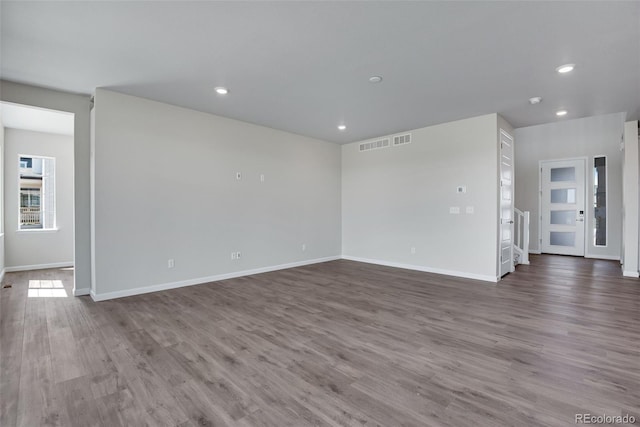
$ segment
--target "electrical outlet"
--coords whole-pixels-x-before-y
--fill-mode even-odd
[[[170,269],[175,267],[175,264],[174,259],[168,259],[167,263],[167,267]]]
[[[304,242],[302,245],[302,250],[303,252],[306,251],[306,245]]]
[[[236,252],[236,259],[240,259],[241,257],[241,252]]]
[[[265,176],[266,175],[262,174],[260,176],[260,181],[263,182],[265,181]]]
[[[231,260],[236,260],[237,256],[236,257],[236,252],[232,252],[231,255]]]

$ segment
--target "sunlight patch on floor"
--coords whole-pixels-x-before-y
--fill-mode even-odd
[[[65,289],[61,280],[29,280],[29,284],[28,295],[29,298],[36,297],[54,297],[52,298],[68,297],[67,293]]]

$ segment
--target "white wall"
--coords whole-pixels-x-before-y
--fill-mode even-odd
[[[94,298],[102,299],[204,281],[217,277],[293,263],[301,263],[340,256],[340,147],[335,144],[100,89],[95,93],[95,283]],[[241,260],[231,261],[231,251],[241,251]],[[168,259],[175,259],[175,268],[167,268]],[[242,172],[242,180],[236,180],[236,172]]]
[[[90,138],[89,133],[89,96],[67,93],[44,88],[26,85],[2,80],[0,84],[0,100],[20,104],[74,113],[74,229],[74,295],[88,294],[91,280],[90,192],[89,155]]]
[[[638,121],[625,122],[624,129],[623,178],[623,252],[622,260],[623,266],[623,275],[631,277],[639,277],[639,189],[640,177],[639,170],[640,162],[638,142]]]
[[[5,128],[5,153],[4,160],[5,178],[4,182],[5,204],[5,244],[6,256],[5,261],[7,270],[40,268],[51,265],[73,265],[73,137],[61,135]],[[53,157],[57,160],[55,165],[56,217],[57,231],[38,230],[18,231],[19,193],[19,164],[18,160],[20,155],[29,155]]]
[[[344,145],[342,149],[342,234],[343,254],[346,258],[495,281],[497,276],[498,190],[498,119],[496,113],[484,116],[413,130],[411,144],[363,152],[359,152],[360,142]],[[467,194],[457,194],[456,189],[460,184],[467,187]],[[461,214],[453,215],[448,212],[450,207],[460,207]],[[467,205],[474,207],[474,214],[465,214]],[[413,246],[416,254],[410,253]]]
[[[620,255],[622,232],[622,156],[620,149],[625,113],[618,113],[571,120],[565,120],[543,125],[515,129],[516,167],[516,189],[515,194],[516,208],[531,211],[531,232],[530,247],[531,251],[539,251],[539,215],[538,206],[539,184],[539,161],[570,158],[587,157],[587,189],[593,189],[593,157],[605,155],[607,159],[608,224],[607,247],[596,247],[590,237],[593,224],[593,209],[586,210],[587,240],[586,256],[613,259],[619,259]],[[587,206],[593,206],[593,192],[588,190]]]

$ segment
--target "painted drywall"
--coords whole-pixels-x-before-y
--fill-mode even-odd
[[[40,268],[56,265],[73,265],[73,137],[69,136],[7,128],[5,128],[5,151],[4,162],[5,178],[4,182],[5,206],[5,236],[6,268],[10,271]],[[38,230],[18,231],[19,193],[19,155],[31,155],[55,158],[55,171],[56,231]]]
[[[638,277],[639,269],[639,193],[638,191],[640,179],[639,169],[640,165],[638,133],[638,121],[629,121],[624,124],[623,178],[623,251],[622,255],[623,275],[631,277]]]
[[[538,207],[539,183],[539,161],[546,160],[587,157],[587,189],[593,188],[593,157],[603,155],[607,157],[608,205],[608,231],[606,247],[595,247],[588,230],[586,234],[587,238],[586,256],[610,259],[619,259],[621,250],[622,226],[622,155],[620,147],[625,117],[624,112],[572,120],[565,120],[549,124],[515,129],[515,152],[516,178],[515,195],[516,207],[521,210],[531,212],[531,232],[530,247],[531,251],[539,251],[539,220],[540,216]],[[587,208],[585,220],[589,227],[593,226],[593,211]],[[593,205],[593,195],[588,190],[587,206]]]
[[[74,294],[88,293],[91,281],[91,246],[90,223],[90,193],[89,148],[90,144],[89,115],[90,110],[89,105],[90,99],[88,95],[74,94],[2,80],[0,84],[0,100],[20,104],[74,113],[74,161],[73,165],[74,177]]]
[[[342,146],[342,235],[343,255],[347,258],[494,281],[498,270],[497,250],[498,216],[498,121],[496,113],[483,116],[412,130],[412,143],[364,152],[359,151],[360,142]],[[457,186],[466,186],[467,193],[457,194]],[[450,214],[450,207],[460,208],[460,214]],[[466,213],[466,207],[473,207],[474,214]]]
[[[95,95],[94,187],[95,217],[95,298],[119,296],[149,289],[191,283],[200,279],[340,256],[340,147],[335,144],[109,91],[98,89]],[[231,252],[242,252],[239,260],[231,260]],[[174,259],[175,268],[168,268],[168,259]]]

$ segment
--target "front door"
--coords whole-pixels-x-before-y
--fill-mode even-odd
[[[540,204],[541,212],[541,253],[584,256],[585,230],[585,159],[573,159],[571,160],[543,161],[540,168],[541,178]]]

